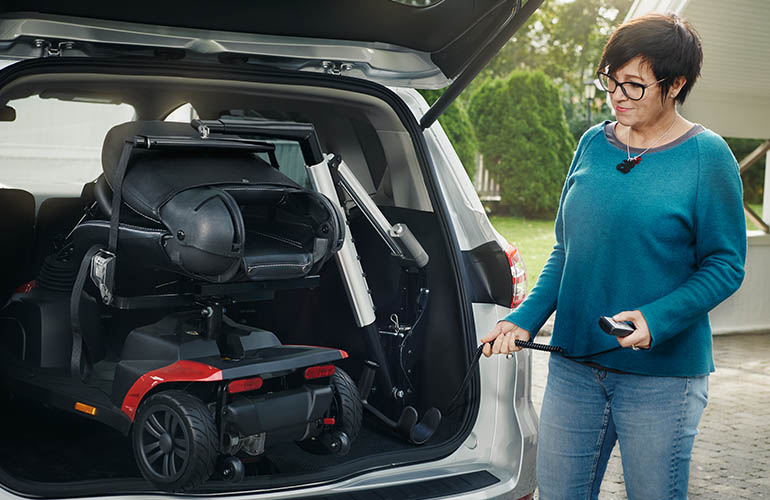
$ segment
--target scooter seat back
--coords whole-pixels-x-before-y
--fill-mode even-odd
[[[123,251],[123,235],[147,246],[146,252],[134,245],[130,253],[136,258],[158,267],[210,282],[219,283],[235,281],[301,278],[315,272],[341,247],[344,237],[344,226],[338,209],[323,195],[303,188],[254,153],[237,150],[207,151],[134,149],[128,161],[122,184],[122,201],[117,253],[119,261]],[[112,215],[112,186],[118,185],[118,164],[126,142],[138,137],[152,136],[197,138],[197,134],[189,125],[154,121],[128,123],[116,126],[107,134],[102,155],[104,176],[96,182],[95,197],[105,220]],[[143,230],[148,232],[147,237],[137,239],[135,235]],[[93,227],[81,234],[93,234]]]

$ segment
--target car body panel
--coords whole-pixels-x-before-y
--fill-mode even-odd
[[[77,51],[80,44],[104,45],[116,50],[128,51],[141,47],[176,49],[202,54],[235,54],[259,56],[264,64],[291,65],[312,71],[325,71],[321,64],[324,59],[339,64],[337,70],[363,74],[382,83],[410,82],[408,86],[443,87],[458,75],[477,55],[481,47],[508,22],[518,4],[517,0],[444,0],[422,8],[388,0],[367,2],[364,9],[356,0],[300,0],[260,3],[238,0],[228,3],[227,9],[216,3],[170,0],[161,4],[145,2],[127,4],[92,1],[65,3],[43,0],[9,1],[0,6],[0,51],[16,51],[17,57],[39,57],[41,50],[24,50],[24,45],[34,49],[34,39],[44,39],[51,43],[75,42],[69,50]],[[32,45],[24,44],[25,39],[32,40]]]
[[[356,0],[298,0],[256,4],[243,0],[230,3],[241,15],[235,16],[211,3],[183,3],[176,0],[150,5],[145,10],[141,5],[87,1],[65,4],[43,0],[10,0],[0,5],[0,56],[22,58],[61,56],[122,56],[205,59],[233,63],[248,63],[277,68],[336,74],[368,79],[386,85],[434,89],[450,86],[448,90],[420,120],[423,129],[429,127],[534,12],[544,0],[530,0],[522,7],[522,0],[436,0],[421,4],[405,0],[382,0],[367,3],[364,10]]]
[[[441,189],[444,194],[447,205],[455,222],[459,246],[462,251],[468,251],[490,241],[500,241],[500,238],[489,222],[488,218],[474,187],[448,137],[437,120],[423,132],[428,147],[435,164]],[[415,90],[406,88],[393,88],[392,90],[407,104],[417,118],[423,115],[430,107],[423,97]]]
[[[470,433],[455,451],[438,460],[373,470],[339,481],[305,485],[287,490],[258,492],[260,498],[293,498],[299,495],[327,495],[429,480],[476,471],[489,471],[501,480],[498,484],[454,498],[518,498],[534,491],[534,459],[537,421],[529,396],[530,372],[530,353],[525,351],[517,353],[511,361],[501,357],[481,359],[478,365],[480,394],[479,409]],[[436,122],[422,133],[433,172],[427,177],[434,177],[438,196],[446,208],[447,222],[460,250],[467,251],[494,240],[502,245],[504,241],[491,225],[450,141],[439,124]],[[495,304],[473,303],[472,307],[473,337],[468,343],[475,345],[510,309]],[[391,88],[417,120],[428,108],[427,102],[414,90],[406,88]],[[254,498],[254,493],[234,493],[233,498]],[[20,498],[3,489],[0,498]]]

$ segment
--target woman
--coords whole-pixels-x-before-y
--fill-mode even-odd
[[[699,37],[687,23],[673,15],[651,14],[625,23],[611,35],[599,64],[599,77],[616,111],[617,122],[606,122],[589,129],[580,141],[564,186],[555,225],[556,244],[531,295],[483,339],[485,355],[519,351],[515,339],[528,340],[556,309],[556,317],[551,344],[561,346],[565,355],[553,354],[549,362],[549,374],[541,414],[537,465],[541,500],[596,498],[614,442],[619,442],[627,493],[630,499],[686,498],[691,452],[698,422],[707,401],[707,375],[714,370],[708,312],[738,289],[744,277],[746,238],[739,168],[726,143],[716,134],[681,117],[674,104],[684,102],[701,70],[702,54]],[[597,325],[601,315],[632,323],[635,331],[622,339],[608,335]]]

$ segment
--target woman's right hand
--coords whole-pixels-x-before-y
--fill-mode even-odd
[[[484,357],[489,357],[493,354],[506,354],[516,352],[523,348],[515,345],[515,340],[529,341],[531,337],[529,332],[508,321],[500,321],[495,326],[481,341],[484,345],[483,350]]]

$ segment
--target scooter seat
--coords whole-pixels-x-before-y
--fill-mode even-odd
[[[125,253],[138,269],[163,269],[213,283],[301,278],[315,273],[343,245],[344,225],[338,209],[323,195],[303,188],[252,152],[237,150],[198,151],[169,149],[132,149],[121,184],[117,167],[125,146],[137,137],[199,138],[190,125],[152,121],[124,123],[110,130],[105,139],[102,157],[104,174],[96,183],[94,191],[102,219],[84,222],[72,233],[82,252],[99,241],[107,243],[112,212],[112,186],[121,185],[122,199],[117,254],[118,261],[125,261]]]

